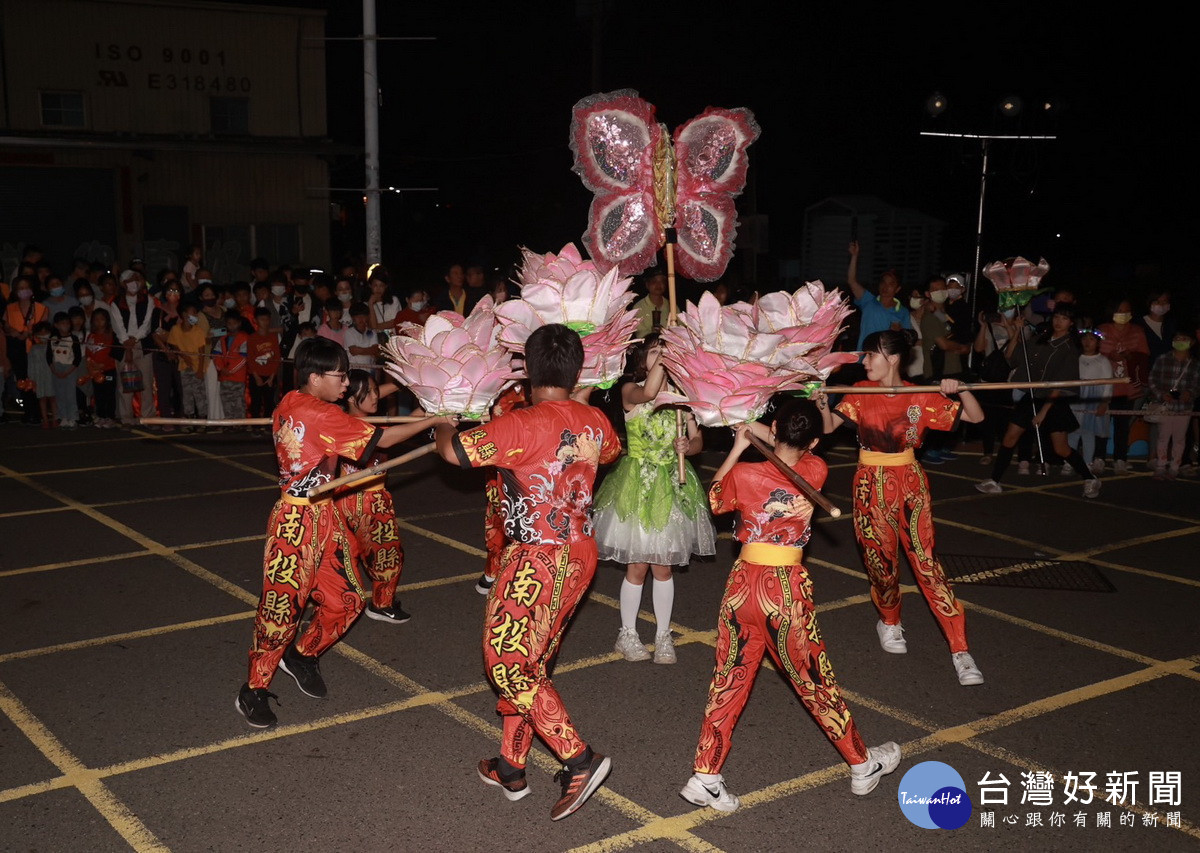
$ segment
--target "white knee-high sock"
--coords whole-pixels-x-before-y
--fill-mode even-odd
[[[653,607],[657,624],[656,633],[670,632],[670,625],[673,607],[674,591],[674,580],[673,576],[665,580],[654,579],[652,590]]]
[[[620,605],[621,623],[623,628],[635,628],[644,586],[632,584],[628,579],[624,579],[620,589]]]

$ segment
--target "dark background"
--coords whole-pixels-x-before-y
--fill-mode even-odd
[[[1164,285],[1177,290],[1180,309],[1195,281],[1190,260],[1198,239],[1195,123],[1189,118],[1196,74],[1187,73],[1181,22],[1165,18],[1142,21],[1021,4],[981,10],[973,4],[932,8],[756,3],[582,1],[547,4],[378,3],[380,36],[433,36],[436,40],[380,43],[382,185],[439,187],[438,192],[385,195],[382,209],[385,262],[402,281],[441,280],[442,267],[455,260],[505,267],[517,259],[520,244],[545,252],[582,239],[590,197],[572,170],[567,138],[572,105],[592,92],[631,87],[658,108],[658,118],[671,129],[710,106],[749,107],[763,129],[750,151],[750,176],[738,210],[769,216],[769,251],[757,263],[759,288],[774,287],[780,259],[799,257],[803,211],[831,195],[866,194],[946,220],[943,267],[969,270],[974,262],[981,167],[980,142],[920,137],[921,130],[1057,135],[1054,141],[991,142],[981,263],[1017,255],[1049,260],[1054,284],[1100,295]],[[329,42],[330,134],[338,141],[362,144],[361,43]],[[303,4],[327,9],[329,36],[361,33],[361,4],[311,2]],[[348,224],[335,235],[335,245],[361,252],[361,202],[348,201]],[[337,163],[334,185],[361,186],[361,159]],[[1016,120],[1002,119],[995,106],[1010,93],[1022,97],[1026,109]],[[939,89],[951,106],[936,122],[924,111],[925,100]],[[1047,98],[1059,107],[1051,118],[1036,109]]]

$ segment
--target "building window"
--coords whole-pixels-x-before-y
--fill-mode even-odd
[[[40,92],[42,125],[49,127],[85,128],[85,123],[84,101],[82,92]]]
[[[211,97],[210,102],[210,112],[211,132],[216,135],[236,134],[244,135],[249,133],[249,99],[240,97]]]

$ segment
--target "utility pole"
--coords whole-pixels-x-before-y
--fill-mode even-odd
[[[379,112],[380,91],[377,72],[377,41],[375,0],[363,0],[364,111],[365,161],[365,202],[366,262],[368,266],[381,262],[381,208],[379,186]]]

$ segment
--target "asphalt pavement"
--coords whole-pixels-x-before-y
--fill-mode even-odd
[[[899,769],[864,798],[851,794],[847,770],[780,675],[764,666],[736,733],[724,777],[743,805],[731,815],[693,806],[677,794],[688,777],[713,660],[716,610],[734,554],[728,516],[718,520],[718,555],[677,573],[674,620],[678,664],[630,663],[614,653],[622,567],[604,562],[561,647],[554,678],[583,736],[614,761],[610,779],[577,814],[552,824],[555,762],[539,743],[528,770],[532,795],[512,804],[476,778],[476,761],[495,754],[500,728],[479,652],[483,599],[473,587],[483,565],[483,477],[427,456],[393,472],[390,479],[407,557],[398,598],[414,618],[402,626],[361,619],[322,662],[329,698],[309,699],[282,672],[274,679],[279,727],[253,731],[235,710],[260,585],[263,531],[276,491],[266,430],[199,433],[83,429],[46,431],[9,423],[0,425],[0,849],[8,851],[231,850],[364,851],[533,851],[1200,850],[1200,757],[1195,712],[1200,705],[1200,480],[1154,481],[1140,462],[1126,475],[1105,474],[1102,494],[1088,501],[1075,476],[1007,476],[1003,495],[980,495],[972,486],[985,476],[977,445],[961,444],[958,459],[929,469],[941,551],[967,609],[970,647],[987,681],[960,687],[944,640],[904,567],[906,656],[883,653],[849,517],[853,450],[839,439],[823,450],[832,467],[826,493],[846,514],[820,518],[807,552],[822,629],[838,679],[866,742],[897,741],[904,750]],[[962,789],[967,819],[957,830],[933,827],[963,815],[918,804],[944,788]],[[722,436],[711,432],[697,466],[706,482],[720,462]],[[648,593],[639,627],[643,640],[654,638]]]

